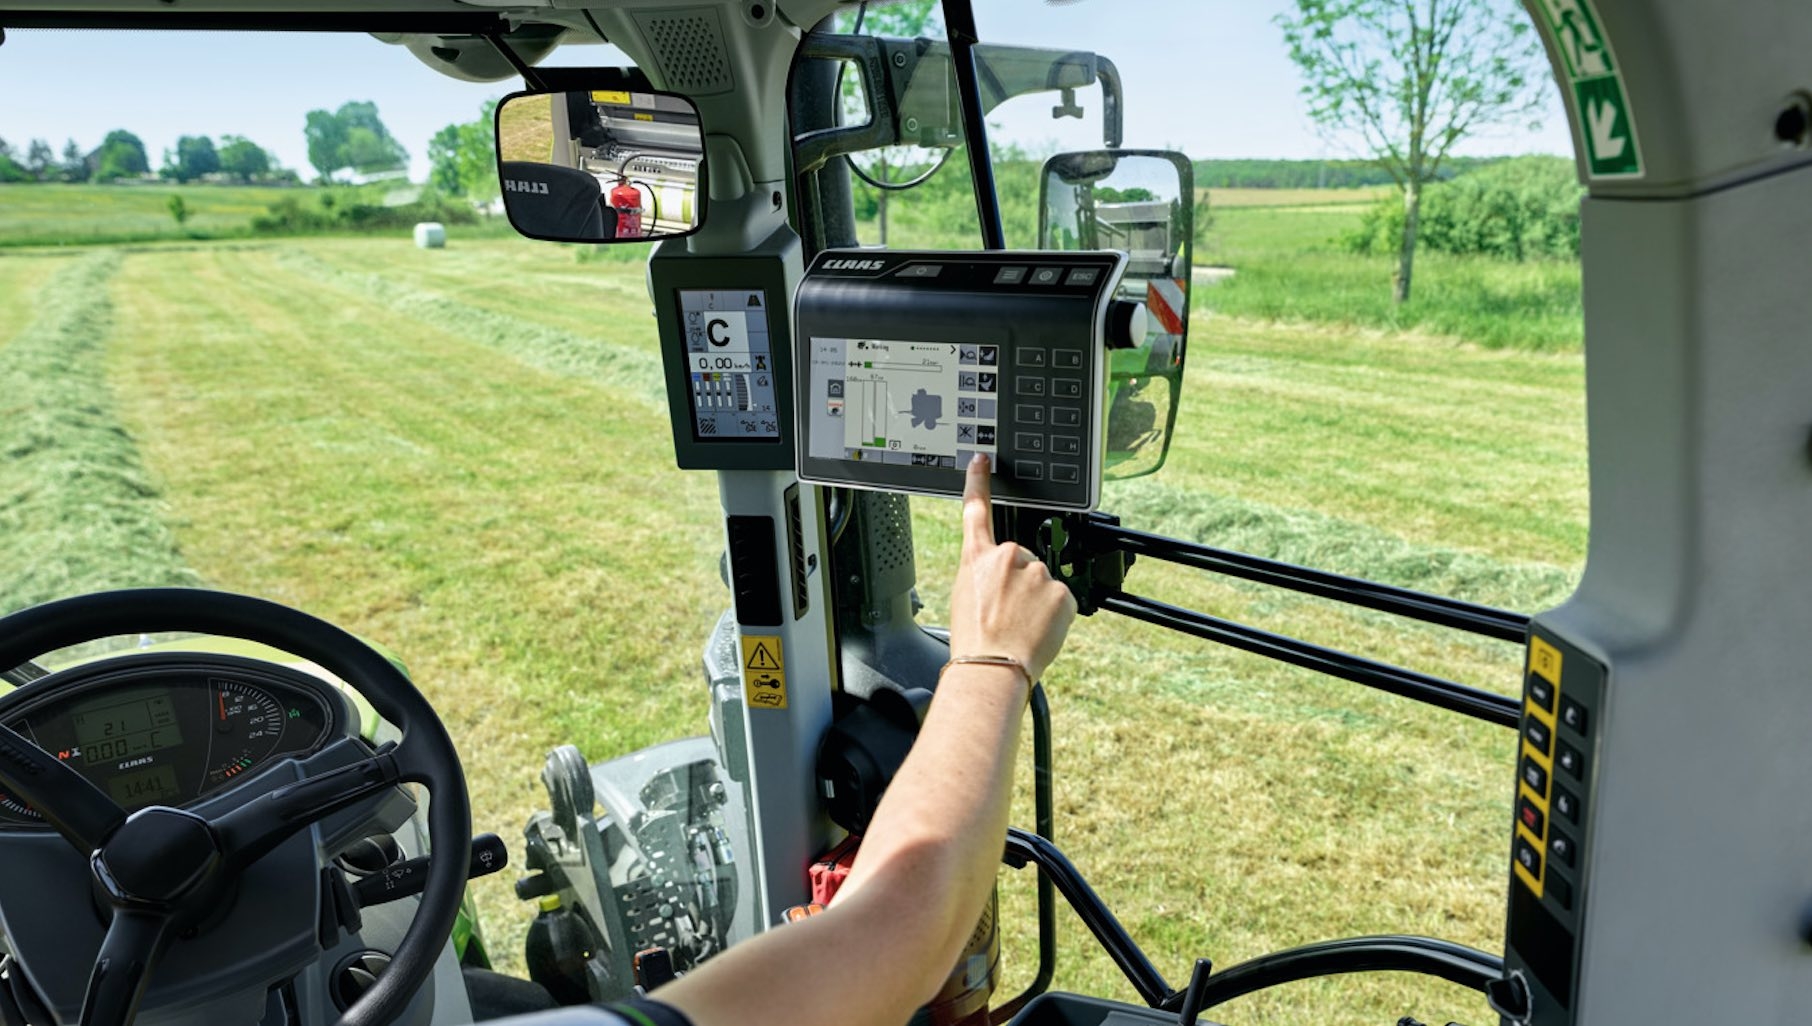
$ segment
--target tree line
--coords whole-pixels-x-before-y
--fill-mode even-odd
[[[1395,185],[1396,181],[1389,170],[1370,160],[1338,160],[1234,158],[1194,161],[1195,184],[1202,188],[1271,188],[1275,189],[1360,188]],[[1434,175],[1437,180],[1446,180],[1504,159],[1499,157],[1449,157]]]
[[[22,152],[0,138],[0,182],[114,182],[125,179],[140,179],[152,173],[149,156],[142,140],[129,130],[117,129],[109,132],[99,146],[85,152],[72,138],[67,141],[59,156],[45,139],[32,139]],[[208,136],[181,136],[173,149],[165,151],[157,176],[183,184],[213,174],[244,183],[297,182],[296,173],[282,168],[267,150],[241,135],[222,135],[218,145]]]
[[[183,184],[209,178],[249,184],[298,184],[302,178],[295,170],[282,167],[272,152],[243,135],[183,135],[164,154],[154,173],[150,156],[141,137],[125,129],[114,129],[93,150],[85,150],[71,137],[58,154],[46,139],[32,139],[22,150],[0,137],[0,182],[106,183],[155,177]],[[407,169],[408,152],[383,123],[373,102],[344,103],[336,110],[312,110],[305,115],[304,134],[309,161],[322,183],[333,181],[344,172],[373,174]]]

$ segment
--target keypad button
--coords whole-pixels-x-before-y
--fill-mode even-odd
[[[1524,721],[1524,737],[1531,744],[1544,756],[1549,756],[1553,739],[1550,729],[1541,721],[1531,716]]]
[[[1036,460],[1016,459],[1014,463],[1014,475],[1020,479],[1030,481],[1040,481],[1044,479],[1044,466],[1042,462]]]
[[[1057,285],[1061,280],[1065,269],[1060,267],[1043,267],[1033,270],[1030,282],[1034,285]]]
[[[1000,267],[992,282],[997,285],[1017,285],[1024,281],[1029,268],[1016,266]]]
[[[1530,672],[1527,681],[1529,700],[1544,711],[1552,712],[1554,708],[1554,689],[1551,683],[1539,675]]]
[[[1046,417],[1046,409],[1041,406],[1026,404],[1018,404],[1015,411],[1015,421],[1020,424],[1041,425],[1045,423]]]
[[[1098,281],[1101,271],[1099,267],[1073,268],[1065,280],[1066,286],[1092,286]]]
[[[1580,821],[1579,799],[1563,788],[1555,787],[1552,801],[1553,808],[1557,816],[1576,826]]]
[[[1052,394],[1055,398],[1080,398],[1081,392],[1081,382],[1075,380],[1058,378],[1051,382]]]
[[[1081,410],[1073,407],[1054,407],[1051,412],[1050,422],[1053,426],[1062,427],[1077,427],[1081,425]]]
[[[1520,796],[1518,801],[1517,810],[1518,820],[1537,837],[1542,836],[1545,823],[1545,816],[1541,809],[1529,800],[1527,796]]]
[[[1080,438],[1076,436],[1064,435],[1052,435],[1050,441],[1050,449],[1053,454],[1060,455],[1078,455],[1081,450]]]
[[[1560,707],[1560,722],[1570,730],[1582,736],[1586,734],[1588,723],[1587,711],[1584,706],[1570,698],[1563,698]]]
[[[1521,771],[1523,781],[1538,795],[1542,796],[1545,800],[1547,796],[1548,776],[1547,772],[1529,756],[1525,755],[1522,760]]]
[[[1540,852],[1525,839],[1519,836],[1515,843],[1515,856],[1518,862],[1533,876],[1539,880],[1541,878],[1542,856]]]
[[[1041,434],[1020,432],[1016,434],[1015,447],[1022,452],[1035,453],[1043,453],[1045,449],[1045,436]]]
[[[1046,363],[1046,350],[1041,347],[1026,347],[1018,350],[1016,358],[1019,366],[1026,367],[1044,367]]]
[[[1061,483],[1077,483],[1080,479],[1080,468],[1074,464],[1054,463],[1050,466],[1051,480]]]
[[[1560,909],[1570,911],[1573,906],[1573,893],[1571,885],[1564,879],[1557,875],[1550,875],[1544,883],[1544,892]]]
[[[1054,351],[1052,355],[1052,366],[1062,369],[1076,369],[1082,366],[1083,361],[1081,352],[1072,350],[1059,350]]]
[[[1021,375],[1017,377],[1015,381],[1016,394],[1021,396],[1036,397],[1040,398],[1046,396],[1046,379],[1042,377]]]
[[[1560,742],[1554,763],[1575,779],[1582,779],[1585,772],[1585,762],[1583,754],[1564,742]]]
[[[1549,853],[1554,863],[1570,867],[1574,865],[1576,856],[1576,849],[1573,840],[1561,832],[1556,831],[1550,839],[1549,846]]]

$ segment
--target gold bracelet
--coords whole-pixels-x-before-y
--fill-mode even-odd
[[[1030,691],[1034,683],[1028,668],[1018,659],[1010,656],[995,654],[982,654],[978,655],[952,656],[939,671],[939,682],[951,666],[961,664],[973,664],[1011,667],[1019,672],[1026,685],[1029,697]]]

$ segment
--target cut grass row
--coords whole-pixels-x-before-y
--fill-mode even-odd
[[[106,344],[116,324],[110,287],[122,260],[115,252],[94,252],[72,260],[40,259],[42,265],[22,273],[17,281],[37,281],[29,316],[20,318],[23,330],[0,342],[0,482],[0,567],[5,567],[5,608],[10,610],[83,591],[117,587],[196,583],[177,550],[158,488],[143,467],[132,437],[120,422],[106,376]],[[10,286],[4,304],[18,311],[24,304]]]

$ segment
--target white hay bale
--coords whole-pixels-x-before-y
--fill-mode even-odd
[[[414,225],[414,241],[416,246],[423,249],[444,248],[446,244],[446,232],[444,226],[437,222],[424,222]]]

